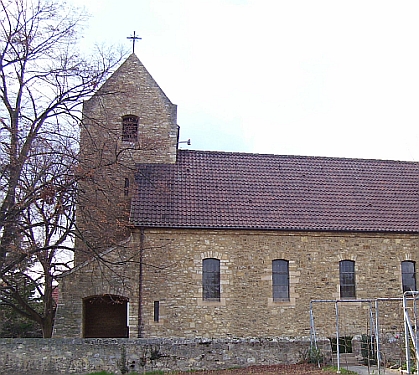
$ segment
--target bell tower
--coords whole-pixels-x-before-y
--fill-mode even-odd
[[[133,52],[91,98],[84,103],[82,125],[80,134],[79,195],[77,210],[77,224],[82,241],[76,241],[76,263],[89,257],[89,251],[99,252],[107,248],[115,246],[129,236],[128,224],[131,196],[133,188],[136,165],[140,163],[175,163],[178,141],[177,108],[167,97]]]

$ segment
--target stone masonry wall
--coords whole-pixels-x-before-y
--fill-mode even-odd
[[[100,296],[106,294],[115,295],[128,298],[130,306],[129,311],[130,319],[129,323],[130,329],[130,337],[137,337],[138,311],[138,267],[139,261],[138,254],[134,253],[137,249],[127,246],[119,246],[102,255],[106,259],[106,263],[100,260],[94,259],[90,261],[84,266],[78,266],[70,273],[59,281],[59,301],[56,314],[53,337],[83,337],[83,299],[93,296]]]
[[[112,246],[117,246],[120,241],[129,237],[127,226],[130,208],[130,198],[134,190],[135,181],[136,163],[175,163],[178,139],[177,110],[176,105],[172,104],[136,56],[132,54],[91,98],[84,103],[80,137],[80,162],[77,169],[80,176],[77,209],[77,223],[84,240],[77,239],[75,258],[77,265],[92,256],[92,252],[100,252]],[[132,141],[122,141],[123,128],[122,120],[125,115],[132,115],[138,118],[137,139]]]
[[[414,235],[353,233],[256,231],[176,230],[146,229],[144,233],[142,295],[139,294],[139,260],[141,243],[139,233],[135,231],[124,253],[118,251],[119,256],[132,257],[138,261],[111,272],[93,263],[74,272],[60,283],[60,299],[54,337],[82,337],[82,299],[91,295],[112,294],[120,295],[129,299],[129,323],[130,337],[177,337],[188,338],[259,337],[263,338],[308,336],[310,332],[309,302],[314,299],[327,300],[339,300],[339,261],[346,259],[355,260],[356,298],[396,298],[402,296],[401,277],[401,261],[408,260],[419,262],[418,237]],[[339,306],[339,327],[341,336],[369,334],[369,303],[342,302]],[[202,262],[203,258],[218,258],[221,263],[221,302],[208,302],[202,300]],[[289,261],[290,284],[290,302],[274,302],[272,298],[272,259],[285,259]],[[403,323],[401,301],[380,301],[380,329],[383,334],[398,334],[403,332]],[[316,330],[320,337],[334,337],[336,332],[334,303],[315,303],[313,307]],[[154,304],[157,300],[159,304],[159,317],[154,317]],[[141,296],[141,315],[138,307]]]
[[[205,339],[195,340],[173,339],[138,340],[124,339],[0,339],[0,374],[31,374],[55,375],[62,374],[83,374],[95,371],[105,371],[119,373],[124,366],[127,370],[140,372],[158,370],[208,370],[256,365],[293,364],[302,360],[310,345],[309,340],[305,339],[296,339],[276,338],[269,340],[255,339],[241,340],[225,339],[213,340]],[[328,341],[322,342],[326,348]]]
[[[419,262],[418,237],[413,235],[356,233],[239,231],[185,230],[150,230],[146,231],[145,238],[143,308],[144,336],[149,337],[252,337],[307,336],[310,329],[309,308],[311,299],[335,300],[340,298],[339,260],[355,260],[356,298],[361,299],[383,297],[402,297],[401,272],[401,261],[408,260]],[[340,335],[347,336],[365,333],[369,324],[369,303],[340,303]],[[216,258],[221,260],[221,302],[202,301],[202,262],[203,258]],[[290,302],[272,302],[272,262],[275,258],[289,260],[290,288]],[[321,336],[330,337],[335,335],[335,307],[333,302],[314,305],[315,325]],[[401,301],[386,304],[380,302],[380,319],[384,332],[403,332]],[[158,322],[153,321],[153,301],[160,301],[160,316]]]

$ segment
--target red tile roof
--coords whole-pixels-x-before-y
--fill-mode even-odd
[[[270,155],[180,150],[176,164],[139,164],[137,174],[138,190],[132,201],[131,222],[136,226],[180,228],[225,228],[293,230],[419,232],[419,164],[414,162]]]

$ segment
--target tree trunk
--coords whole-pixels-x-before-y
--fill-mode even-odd
[[[52,313],[45,317],[44,318],[42,322],[42,330],[43,338],[50,338],[52,337],[53,329],[54,315],[55,315],[53,311]]]

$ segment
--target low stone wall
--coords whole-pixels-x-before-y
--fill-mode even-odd
[[[118,374],[125,372],[134,371],[141,373],[145,371],[162,370],[167,371],[180,370],[184,371],[191,370],[216,369],[248,366],[253,365],[292,364],[302,361],[308,350],[310,345],[309,339],[303,339],[278,338],[274,339],[197,339],[193,340],[185,339],[0,339],[0,374],[72,374],[83,374],[91,372],[104,370]],[[324,340],[324,347],[329,348],[328,340]]]

